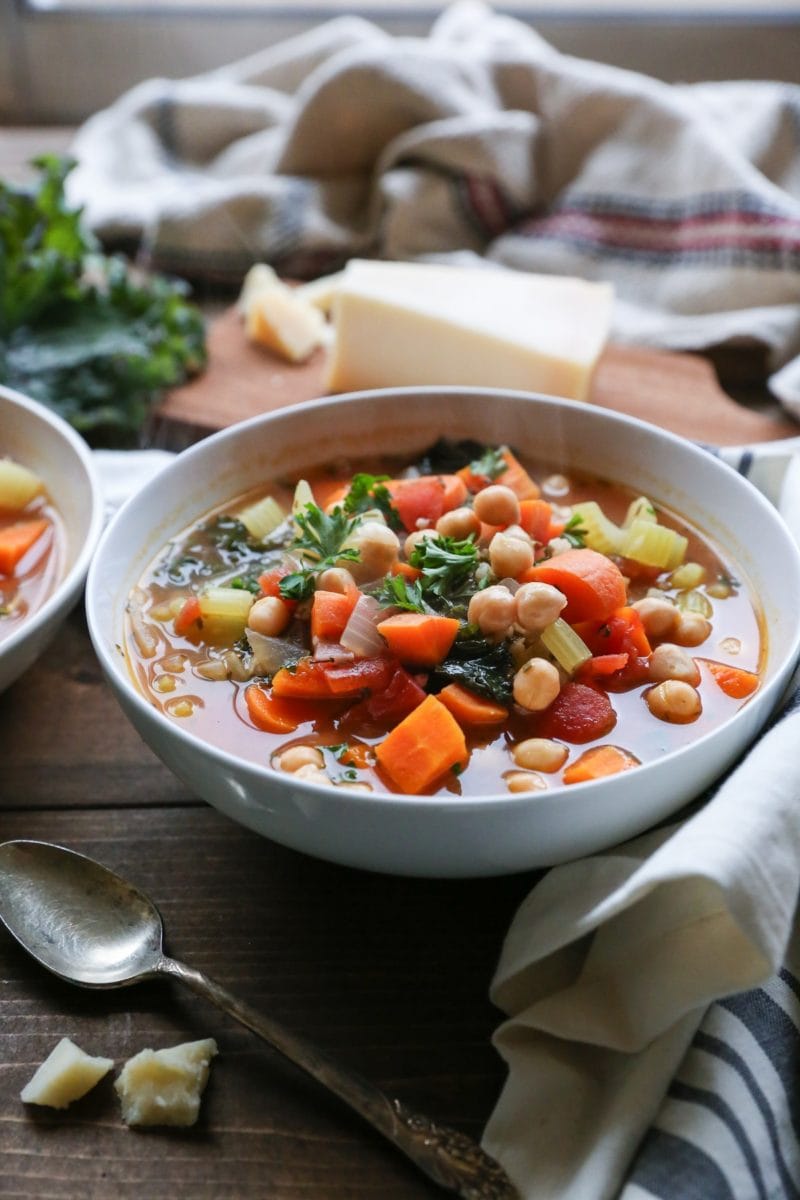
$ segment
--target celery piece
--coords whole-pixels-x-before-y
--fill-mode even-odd
[[[276,529],[285,519],[286,515],[281,507],[272,496],[267,496],[249,506],[236,514],[252,536],[261,541]]]
[[[295,516],[304,510],[307,504],[315,504],[313,492],[309,484],[306,480],[300,479],[296,485],[293,498],[292,507],[292,514]]]
[[[591,651],[580,637],[563,619],[559,617],[542,631],[539,636],[541,642],[562,668],[569,674],[573,674],[582,663],[592,657]]]
[[[647,521],[651,523],[656,523],[658,518],[656,509],[652,502],[645,496],[640,496],[631,502],[629,506],[623,522],[623,528],[628,529],[636,519]]]
[[[618,552],[624,557],[646,565],[673,571],[682,561],[688,544],[688,539],[669,528],[642,518],[636,518],[631,525],[623,534]]]
[[[669,582],[672,587],[683,590],[694,589],[701,585],[706,580],[706,570],[701,564],[694,562],[686,562],[672,572]]]
[[[578,502],[572,509],[573,518],[578,517],[580,527],[584,532],[584,542],[587,547],[606,555],[618,553],[622,532],[618,526],[607,517],[597,502],[591,500]]]
[[[41,479],[32,471],[11,459],[0,459],[0,508],[15,511],[21,510],[38,494],[44,489]]]
[[[199,601],[203,625],[203,641],[231,644],[243,635],[254,596],[246,589],[218,586],[209,588],[200,595]]]

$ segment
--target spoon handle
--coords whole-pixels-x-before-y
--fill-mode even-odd
[[[518,1194],[498,1163],[476,1143],[460,1132],[434,1123],[428,1118],[409,1109],[396,1099],[391,1099],[362,1077],[337,1063],[304,1039],[236,997],[199,971],[164,955],[157,971],[179,981],[251,1030],[287,1059],[341,1099],[398,1148],[435,1182],[467,1200],[518,1200]]]

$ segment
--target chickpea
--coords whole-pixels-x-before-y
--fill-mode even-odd
[[[700,672],[693,658],[680,646],[671,643],[663,642],[652,653],[649,664],[649,678],[655,682],[660,682],[668,680],[679,680],[695,686],[700,682]]]
[[[478,626],[482,633],[489,635],[505,635],[510,629],[514,619],[515,604],[513,594],[503,585],[494,585],[474,593],[470,600],[468,611],[468,621]]]
[[[385,525],[375,521],[366,521],[357,526],[345,544],[345,548],[353,548],[359,551],[359,561],[347,562],[346,568],[357,582],[364,582],[378,578],[388,572],[399,556],[399,542],[396,534]]]
[[[551,556],[556,556],[564,553],[573,548],[568,539],[560,536],[551,539],[547,544]]]
[[[318,770],[322,769],[324,765],[324,755],[318,747],[306,744],[302,744],[289,747],[276,756],[275,764],[280,770],[291,773],[295,773],[303,767],[312,766]]]
[[[712,626],[707,618],[696,612],[684,612],[680,614],[678,623],[673,635],[675,642],[683,646],[698,646],[710,635]]]
[[[436,523],[436,532],[444,536],[451,537],[461,540],[466,538],[470,535],[479,535],[481,527],[481,522],[472,509],[467,507],[459,507],[443,514]]]
[[[635,602],[632,606],[640,615],[647,637],[657,638],[673,636],[680,618],[680,612],[676,606],[668,600],[655,597],[646,597]]]
[[[519,539],[532,545],[534,541],[527,532],[519,525],[515,524],[511,524],[502,531],[507,537]]]
[[[516,765],[527,770],[532,770],[552,773],[560,769],[567,757],[568,751],[566,747],[553,740],[545,738],[529,738],[513,746],[511,752]]]
[[[534,657],[527,662],[516,672],[513,682],[513,696],[517,704],[529,711],[537,712],[546,709],[560,693],[561,681],[559,673],[555,665],[545,659]]]
[[[406,557],[408,560],[421,541],[437,536],[438,531],[434,529],[422,529],[413,531],[406,537],[403,549]]]
[[[248,621],[249,628],[265,636],[279,636],[286,628],[290,620],[290,611],[286,604],[278,597],[266,596],[255,601],[249,610]]]
[[[330,780],[326,772],[312,763],[307,763],[292,772],[294,778],[310,782],[325,784],[330,784]]]
[[[497,532],[493,537],[489,545],[489,560],[494,575],[499,578],[511,577],[515,578],[534,564],[533,548],[530,543],[516,537],[510,537],[504,532]]]
[[[505,775],[505,781],[508,791],[515,793],[521,793],[541,790],[547,786],[544,780],[539,775],[532,773],[519,771],[517,772],[510,772]]]
[[[345,595],[349,594],[357,587],[352,574],[346,568],[338,567],[332,567],[324,570],[317,576],[315,584],[316,589],[339,593]]]
[[[673,723],[688,723],[697,719],[702,711],[701,699],[696,689],[688,683],[680,680],[666,680],[649,689],[646,694],[646,700],[651,713],[660,720]]]
[[[526,632],[539,632],[556,620],[566,605],[568,600],[561,591],[549,584],[535,582],[523,584],[517,591],[515,597],[515,621]]]
[[[476,515],[481,522],[494,526],[504,526],[518,523],[520,519],[520,510],[519,501],[515,493],[509,488],[503,485],[490,485],[476,494],[474,501],[474,510]]]

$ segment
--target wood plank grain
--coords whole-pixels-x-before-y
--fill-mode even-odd
[[[20,679],[0,696],[0,753],[3,765],[0,775],[0,810],[16,807],[70,807],[90,804],[113,805],[190,803],[195,798],[154,756],[124,716],[102,674],[88,637],[81,606],[69,618],[44,656]]]
[[[477,1137],[501,1087],[503,1067],[488,1040],[500,1017],[487,1000],[488,984],[507,923],[533,877],[470,882],[393,879],[315,862],[244,831],[206,807],[186,810],[6,813],[2,834],[61,841],[118,869],[152,895],[165,917],[170,949],[345,1060],[402,1100]],[[0,944],[0,1148],[3,1164],[1,1194],[23,1198],[191,1196],[197,1200],[239,1197],[296,1200],[314,1195],[330,1200],[402,1200],[441,1195],[354,1117],[246,1033],[190,995],[156,984],[103,993],[82,992],[47,976],[3,934]],[[220,1046],[198,1128],[187,1132],[131,1132],[122,1125],[109,1081],[63,1114],[23,1107],[17,1092],[57,1039],[65,1034],[90,1051],[121,1060],[143,1048],[204,1036],[215,1036]]]
[[[719,445],[739,445],[796,435],[799,427],[772,407],[761,410],[740,405],[722,390],[712,364],[697,355],[610,346],[601,358],[593,382],[591,402],[646,420],[694,440]],[[239,313],[232,307],[210,323],[208,338],[209,364],[203,375],[170,393],[155,414],[153,437],[157,443],[177,438],[187,443],[211,431],[265,412],[302,403],[325,394],[326,353],[320,349],[306,364],[293,367],[246,339]]]

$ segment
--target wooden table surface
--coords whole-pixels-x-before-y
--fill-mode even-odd
[[[0,697],[0,839],[35,838],[66,844],[120,871],[152,896],[165,917],[168,949],[348,1063],[407,1104],[478,1138],[503,1081],[504,1069],[489,1041],[502,1016],[487,1001],[489,983],[510,917],[535,880],[533,875],[478,881],[423,881],[370,875],[311,860],[242,829],[199,801],[158,762],[127,723],[100,674],[79,608],[43,659]],[[4,933],[0,938],[0,1196],[35,1200],[75,1198],[169,1200],[408,1200],[442,1194],[371,1130],[242,1029],[198,1000],[163,983],[104,993],[81,992],[46,975]],[[122,1123],[110,1078],[64,1113],[23,1106],[19,1091],[61,1036],[69,1036],[89,1052],[123,1060],[142,1049],[213,1035],[220,1044],[197,1126],[189,1131],[129,1131]],[[54,139],[25,130],[11,143],[0,130],[0,173],[25,173],[12,158],[47,147]],[[739,425],[729,427],[727,442],[738,442]]]

